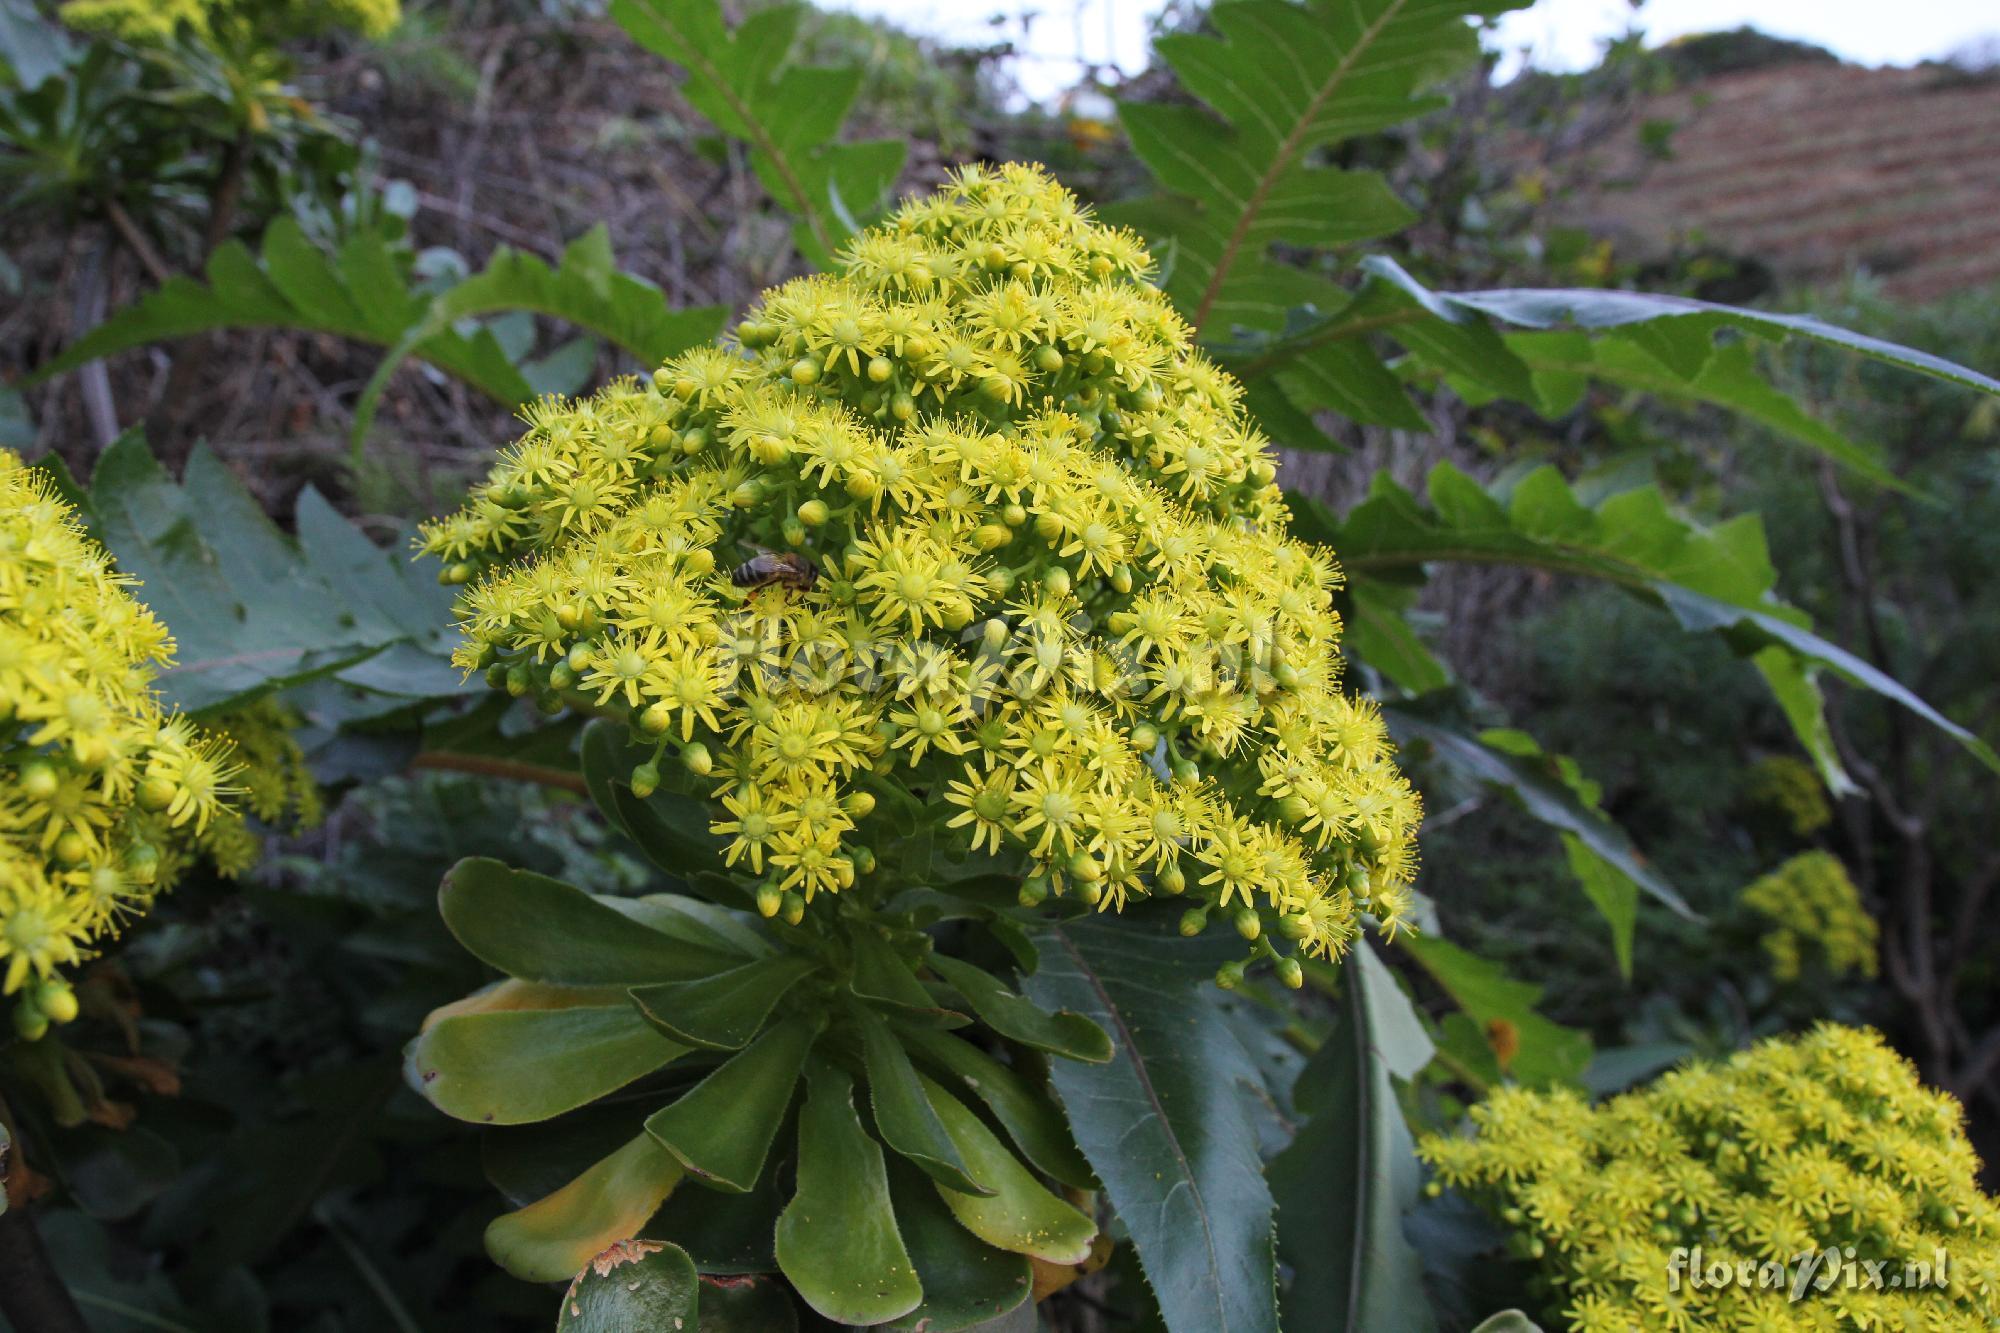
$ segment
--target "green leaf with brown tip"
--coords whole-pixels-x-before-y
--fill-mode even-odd
[[[975,1114],[936,1082],[925,1078],[921,1080],[927,1098],[971,1174],[995,1191],[992,1197],[973,1196],[939,1186],[938,1193],[960,1224],[980,1239],[1000,1249],[1056,1263],[1080,1263],[1087,1257],[1097,1230],[1095,1222],[1047,1190]]]
[[[980,1019],[1004,1037],[1048,1052],[1091,1063],[1108,1063],[1114,1056],[1111,1040],[1103,1028],[1085,1016],[1066,1010],[1047,1012],[1011,990],[989,974],[972,965],[940,954],[929,959],[929,966],[964,996]]]
[[[909,1313],[924,1296],[892,1210],[883,1152],[864,1130],[853,1101],[851,1077],[834,1065],[819,1061],[809,1074],[807,1099],[799,1121],[798,1191],[776,1222],[776,1256],[781,1270],[811,1307],[826,1318],[844,1324],[875,1325]]]
[[[664,983],[630,990],[631,1001],[645,1021],[674,1040],[694,1047],[717,1050],[738,1050],[748,1044],[762,1028],[776,1004],[792,986],[818,968],[816,961],[796,956],[774,956],[695,981]]]
[[[790,1105],[802,1066],[815,1036],[812,1028],[800,1020],[776,1025],[680,1097],[646,1120],[646,1130],[704,1184],[735,1193],[749,1192],[761,1174],[772,1141]]]
[[[498,1218],[485,1229],[485,1246],[492,1259],[514,1276],[529,1282],[566,1281],[614,1242],[630,1238],[642,1228],[683,1176],[681,1165],[649,1136],[641,1134],[558,1190],[532,1204]]]
[[[868,1085],[877,1131],[885,1143],[945,1187],[967,1193],[984,1196],[994,1193],[967,1174],[966,1167],[926,1098],[917,1073],[899,1039],[882,1019],[864,1010],[858,1011]]]

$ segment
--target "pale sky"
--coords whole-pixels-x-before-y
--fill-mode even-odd
[[[906,28],[972,45],[1008,38],[1024,53],[1013,72],[1032,97],[1049,98],[1073,84],[1087,63],[1112,64],[1129,73],[1144,67],[1151,23],[1164,7],[1163,0],[822,0],[832,6],[883,16]],[[1815,42],[1856,63],[1903,64],[1945,55],[1982,37],[2000,37],[2000,5],[1991,0],[1720,0],[1647,0],[1635,16],[1652,41],[1749,23],[1773,34]],[[1591,64],[1605,39],[1619,34],[1634,22],[1635,10],[1624,0],[1541,0],[1531,8],[1503,18],[1494,45],[1509,54],[1525,47],[1543,68],[1575,69]]]

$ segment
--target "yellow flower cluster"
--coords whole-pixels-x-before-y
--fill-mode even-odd
[[[1472,1110],[1475,1138],[1431,1137],[1418,1148],[1442,1184],[1461,1190],[1512,1231],[1514,1253],[1537,1260],[1578,1333],[1650,1333],[1654,1330],[1764,1330],[1773,1333],[1834,1333],[1839,1330],[1987,1330],[2000,1325],[2000,1206],[1977,1187],[1978,1160],[1964,1133],[1962,1107],[1947,1094],[1922,1087],[1912,1066],[1871,1031],[1824,1024],[1799,1040],[1769,1040],[1720,1064],[1693,1063],[1594,1109],[1575,1091],[1503,1088]],[[1807,1272],[1802,1300],[1787,1298],[1801,1271]],[[1809,1272],[1797,1259],[1809,1250],[1823,1257]],[[1838,1249],[1838,1271],[1824,1256]]]
[[[1740,901],[1772,922],[1774,928],[1763,936],[1762,945],[1772,960],[1774,975],[1781,981],[1794,981],[1800,977],[1808,945],[1817,949],[1829,970],[1836,975],[1854,972],[1873,978],[1878,968],[1878,924],[1861,904],[1856,888],[1840,860],[1826,851],[1814,851],[1795,856],[1744,889]]]
[[[83,31],[99,33],[142,45],[167,42],[183,29],[199,38],[212,39],[225,33],[244,33],[268,43],[340,30],[352,31],[373,39],[383,37],[401,22],[400,0],[67,0],[57,11],[64,23]]]
[[[862,842],[882,782],[916,798],[973,852],[1026,857],[1025,902],[1067,892],[1115,909],[1137,894],[1194,892],[1190,934],[1219,906],[1265,956],[1276,952],[1260,922],[1314,954],[1338,953],[1367,911],[1392,928],[1405,910],[1419,810],[1374,708],[1341,693],[1333,556],[1283,535],[1287,518],[1269,449],[1242,410],[1240,385],[1193,349],[1188,328],[1147,278],[1152,262],[1135,236],[1100,225],[1038,167],[971,168],[850,243],[834,271],[769,291],[727,347],[704,347],[584,402],[545,401],[466,508],[429,525],[421,541],[461,583],[462,663],[518,694],[627,711],[638,734],[712,780],[729,862],[770,878],[762,905],[796,916],[816,893],[848,888],[873,859]]]
[[[1745,784],[1745,795],[1751,803],[1777,814],[1798,837],[1808,837],[1832,823],[1832,811],[1822,782],[1811,764],[1793,755],[1775,755],[1762,758],[1750,767]]]
[[[240,820],[226,805],[236,767],[226,742],[203,733],[184,718],[163,713],[151,688],[155,672],[172,654],[167,630],[127,591],[130,580],[118,576],[41,474],[0,450],[0,963],[9,995],[35,983],[16,1009],[16,1022],[28,1036],[74,1013],[74,1000],[54,970],[75,963],[172,884],[194,852],[225,845],[240,832]]]

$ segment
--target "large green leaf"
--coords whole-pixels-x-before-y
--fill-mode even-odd
[[[1236,952],[1229,941],[1210,936],[1182,939],[1166,913],[1128,913],[1121,919],[1086,918],[1050,926],[1035,937],[1042,965],[1027,981],[1028,996],[1046,1008],[1069,1008],[1092,1019],[1112,1035],[1117,1053],[1107,1065],[1053,1060],[1051,1076],[1079,1146],[1129,1231],[1168,1328],[1176,1333],[1266,1333],[1276,1324],[1272,1202],[1259,1161],[1257,1128],[1240,1085],[1256,1086],[1259,1074],[1215,1001],[1214,970]]]
[[[1670,612],[1686,630],[1717,633],[1746,657],[1778,649],[1801,667],[1787,676],[1766,671],[1788,718],[1836,791],[1848,782],[1798,693],[1810,685],[1804,669],[1824,669],[1906,708],[1950,736],[1990,767],[2000,772],[2000,758],[1986,741],[1946,717],[1880,669],[1814,634],[1804,613],[1775,599],[1775,576],[1760,519],[1750,514],[1704,529],[1675,514],[1664,495],[1653,485],[1624,490],[1587,507],[1555,468],[1544,466],[1488,491],[1455,467],[1442,462],[1428,476],[1428,508],[1385,473],[1376,474],[1368,498],[1341,522],[1314,500],[1293,496],[1297,531],[1334,547],[1350,577],[1405,582],[1423,577],[1423,566],[1435,562],[1516,564],[1605,581]]]
[[[462,859],[446,876],[439,890],[440,910],[448,928],[469,952],[509,976],[524,980],[571,986],[630,986],[699,979],[741,964],[745,957],[665,932],[604,900],[547,876],[513,869],[488,857]]]
[[[761,959],[699,980],[663,983],[631,990],[631,999],[645,1020],[674,1040],[696,1047],[714,1050],[739,1050],[759,1033],[775,1005],[792,986],[819,968],[815,960],[789,955]]]
[[[1113,1058],[1112,1042],[1103,1028],[1080,1014],[1068,1011],[1045,1012],[977,967],[942,954],[935,954],[928,960],[930,967],[966,999],[976,1014],[998,1035],[1066,1058],[1102,1064]]]
[[[970,1176],[989,1188],[987,1196],[968,1194],[934,1182],[939,1197],[962,1226],[979,1239],[1000,1249],[1060,1264],[1080,1263],[1088,1256],[1097,1231],[1094,1221],[1046,1189],[980,1118],[939,1084],[921,1076],[923,1091]]]
[[[429,1024],[406,1050],[406,1081],[446,1114],[475,1123],[518,1124],[547,1119],[586,1104],[651,1073],[685,1053],[688,1048],[661,1035],[626,1003],[566,1002],[539,1007],[448,1014]]]
[[[1544,991],[1540,986],[1508,978],[1499,966],[1469,953],[1441,938],[1404,932],[1397,942],[1434,978],[1469,1017],[1482,1026],[1498,1021],[1510,1024],[1518,1038],[1518,1047],[1508,1071],[1526,1085],[1578,1084],[1594,1053],[1588,1034],[1552,1022],[1534,1010]]]
[[[966,1194],[987,1195],[993,1192],[970,1176],[953,1142],[926,1097],[916,1071],[896,1034],[877,1016],[857,1006],[855,1016],[861,1031],[865,1072],[877,1131],[884,1143],[943,1185]]]
[[[386,240],[375,232],[357,231],[334,256],[323,252],[288,214],[273,221],[264,235],[260,257],[236,240],[220,246],[207,263],[207,284],[178,274],[133,305],[115,313],[36,372],[43,379],[122,350],[217,329],[279,328],[326,333],[384,347],[395,346],[428,310],[429,297],[406,284]],[[412,350],[423,359],[503,402],[521,402],[533,397],[533,389],[490,332],[482,328],[465,337],[449,328],[437,331]]]
[[[912,1028],[902,1034],[909,1046],[937,1070],[953,1077],[956,1086],[983,1101],[1029,1162],[1044,1173],[1076,1190],[1095,1191],[1099,1184],[1075,1145],[1063,1114],[1046,1095],[1020,1073],[957,1036]]]
[[[696,1330],[698,1323],[699,1286],[693,1264],[679,1247],[657,1241],[623,1241],[598,1255],[576,1276],[564,1296],[559,1313],[557,1333],[663,1333],[667,1330]]]
[[[161,675],[159,686],[168,701],[189,712],[222,709],[252,696],[331,675],[382,694],[416,697],[459,694],[466,688],[449,662],[448,595],[438,588],[430,567],[378,548],[309,489],[300,495],[297,540],[282,533],[229,469],[204,447],[193,451],[183,483],[174,483],[136,432],[127,432],[100,457],[89,490],[79,496],[82,515],[123,571],[141,580],[140,596],[169,627],[176,641],[176,664]]]
[[[1431,1042],[1394,980],[1365,941],[1357,944],[1340,967],[1341,1022],[1301,1073],[1294,1098],[1306,1120],[1291,1144],[1272,1161],[1270,1175],[1279,1210],[1279,1248],[1293,1276],[1282,1300],[1287,1326],[1331,1333],[1422,1333],[1436,1326],[1424,1291],[1421,1259],[1402,1231],[1402,1213],[1416,1202],[1419,1174],[1414,1148],[1390,1079],[1413,1077],[1431,1058]]]
[[[684,1175],[679,1162],[648,1135],[642,1133],[556,1191],[489,1224],[485,1234],[486,1249],[494,1261],[518,1278],[533,1282],[567,1281],[609,1245],[636,1235]]]
[[[1027,1304],[1034,1284],[1031,1262],[1026,1256],[988,1246],[961,1226],[928,1178],[904,1161],[889,1160],[890,1198],[924,1294],[922,1304],[888,1326],[898,1333],[950,1333],[979,1328]]]
[[[844,144],[834,142],[864,76],[859,66],[832,68],[794,65],[790,60],[803,7],[793,4],[772,5],[755,11],[731,31],[716,0],[613,0],[610,15],[643,47],[686,69],[682,95],[726,136],[749,144],[753,169],[775,200],[798,219],[796,235],[803,254],[823,267],[843,241],[878,212],[903,162],[904,144],[891,140]]]
[[[560,319],[602,337],[629,354],[644,369],[656,367],[668,358],[717,336],[727,312],[719,306],[673,309],[658,286],[616,269],[607,226],[600,224],[568,245],[554,270],[538,257],[503,246],[493,253],[484,269],[437,294],[420,318],[404,331],[378,366],[357,405],[353,430],[357,437],[365,435],[381,395],[394,371],[411,355],[421,356],[426,345],[477,318],[512,311],[525,311]]]
[[[852,1078],[831,1063],[819,1062],[809,1072],[807,1098],[799,1119],[798,1189],[776,1224],[776,1256],[781,1270],[811,1307],[826,1318],[842,1324],[877,1325],[911,1312],[924,1295],[896,1221],[882,1149],[864,1130],[854,1104]]]
[[[647,1119],[646,1132],[673,1153],[691,1174],[712,1187],[739,1194],[749,1192],[760,1177],[773,1140],[792,1101],[798,1078],[816,1033],[803,1019],[780,1022],[676,1100]]]
[[[1128,213],[1129,219],[1173,246],[1168,292],[1195,326],[1282,328],[1286,311],[1321,283],[1270,256],[1271,247],[1321,249],[1398,231],[1414,218],[1379,176],[1323,166],[1322,151],[1346,138],[1379,130],[1440,105],[1418,95],[1425,86],[1477,57],[1479,43],[1467,19],[1518,7],[1519,0],[1315,0],[1305,5],[1273,0],[1223,0],[1207,12],[1214,33],[1165,36],[1155,46],[1186,88],[1215,114],[1168,102],[1124,102],[1119,110],[1137,153],[1176,201]]]

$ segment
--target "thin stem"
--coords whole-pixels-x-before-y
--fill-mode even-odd
[[[581,775],[552,767],[492,757],[441,751],[424,751],[411,759],[410,768],[458,772],[528,782],[586,795],[588,790]]]
[[[128,248],[155,283],[163,285],[171,278],[172,272],[151,242],[122,204],[115,199],[105,200],[106,215]]]

